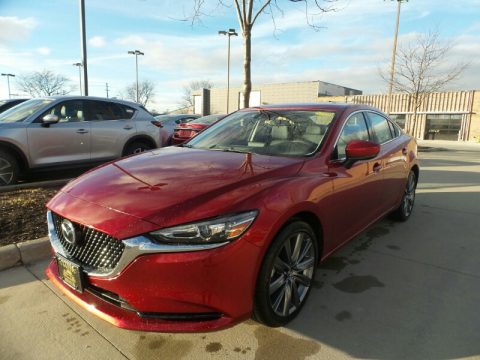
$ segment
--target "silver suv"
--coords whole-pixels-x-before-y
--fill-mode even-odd
[[[162,146],[168,141],[168,134],[147,110],[138,104],[121,100],[91,97],[81,97],[63,96],[31,99],[0,114],[0,185],[14,184],[20,175],[32,170],[60,167],[67,167],[99,163]]]

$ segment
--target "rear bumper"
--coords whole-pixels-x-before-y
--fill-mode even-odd
[[[118,327],[135,330],[174,332],[189,332],[208,331],[227,327],[249,318],[251,314],[257,267],[260,251],[259,247],[240,239],[231,244],[217,249],[187,253],[151,254],[141,256],[132,261],[118,277],[109,279],[86,276],[86,286],[83,293],[79,293],[63,283],[59,277],[56,261],[52,261],[46,270],[46,275],[62,292],[75,302],[93,314]],[[119,302],[109,301],[108,297],[102,296],[102,292],[118,296]]]

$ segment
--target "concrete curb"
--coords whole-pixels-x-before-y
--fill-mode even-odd
[[[52,255],[50,242],[48,237],[27,241],[15,244],[8,245],[0,247],[0,271],[11,267],[23,264],[31,264],[38,261],[46,259]]]

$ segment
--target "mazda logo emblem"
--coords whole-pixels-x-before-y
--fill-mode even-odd
[[[77,243],[77,234],[74,226],[73,223],[66,219],[64,219],[61,224],[61,229],[62,235],[65,241],[70,244],[72,245],[76,245]]]

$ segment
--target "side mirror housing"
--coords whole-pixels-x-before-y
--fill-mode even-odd
[[[51,114],[46,114],[42,119],[42,124],[46,126],[47,127],[52,124],[54,124],[58,123],[60,119],[57,115]]]
[[[380,150],[380,145],[373,143],[369,141],[357,140],[351,140],[347,145],[345,149],[346,155],[346,160],[344,165],[347,169],[351,167],[356,161],[364,160],[368,160],[376,157]]]

